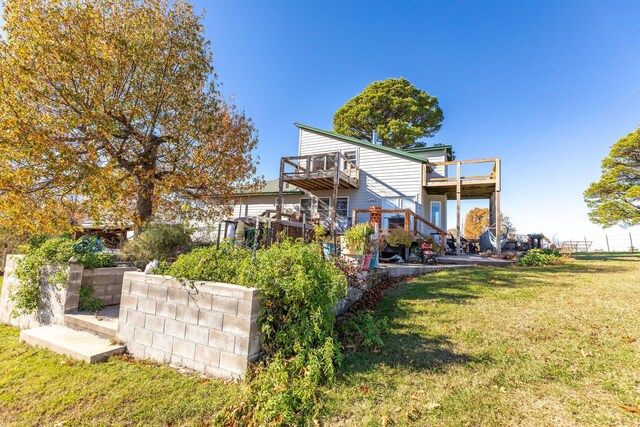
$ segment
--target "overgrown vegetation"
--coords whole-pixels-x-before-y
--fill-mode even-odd
[[[30,240],[24,256],[18,260],[14,273],[20,284],[12,292],[10,296],[14,303],[13,316],[17,316],[34,313],[38,310],[40,302],[40,291],[42,284],[46,283],[56,289],[60,289],[68,283],[68,268],[71,262],[81,265],[86,268],[91,269],[116,266],[113,258],[107,254],[99,252],[95,253],[91,249],[79,244],[80,240],[76,243],[68,236],[50,238],[42,235],[36,235]]]
[[[531,249],[517,260],[517,264],[521,266],[542,266],[560,264],[567,262],[568,258],[563,256],[560,252],[554,249]]]
[[[244,286],[258,287],[261,291],[262,305],[260,317],[264,356],[252,374],[249,383],[250,390],[240,402],[228,408],[217,419],[220,424],[241,426],[274,424],[291,425],[304,425],[317,416],[319,405],[318,389],[320,385],[332,381],[341,359],[341,349],[334,330],[335,315],[332,309],[346,293],[346,277],[333,264],[325,261],[319,245],[287,240],[259,250],[252,256],[250,251],[228,247],[199,249],[181,256],[166,272],[181,280],[204,280],[225,281]]]
[[[341,322],[339,327],[341,343],[347,348],[357,349],[372,350],[380,349],[384,346],[383,335],[389,332],[389,323],[386,317],[375,319],[370,313],[363,311],[356,312],[356,314]]]
[[[94,288],[90,286],[81,287],[79,292],[79,296],[78,311],[88,311],[96,314],[104,308],[104,304],[100,299],[93,297],[94,292],[95,292]]]
[[[187,251],[191,245],[191,235],[193,230],[182,224],[152,224],[146,228],[133,239],[128,241],[123,247],[120,255],[122,259],[133,261],[137,266],[142,266],[154,260],[171,262],[175,260],[182,253]]]

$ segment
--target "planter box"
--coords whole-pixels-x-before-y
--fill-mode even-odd
[[[124,277],[119,317],[118,338],[124,342],[129,353],[135,357],[169,363],[195,370],[217,377],[232,378],[243,377],[250,363],[258,359],[261,351],[261,345],[258,318],[260,307],[259,290],[225,283],[205,282],[195,282],[193,287],[167,276],[152,275],[136,272],[126,272]]]
[[[70,265],[69,270],[69,281],[68,286],[58,289],[45,283],[40,288],[41,297],[39,313],[12,318],[11,313],[14,306],[13,302],[9,297],[11,290],[20,285],[13,273],[17,262],[23,255],[7,255],[2,290],[0,294],[0,321],[24,329],[53,324],[64,325],[64,314],[78,310],[79,292],[81,287],[91,286],[95,289],[94,296],[101,299],[106,305],[119,304],[122,285],[123,274],[127,271],[137,270],[133,268],[119,267],[90,270],[78,265]]]

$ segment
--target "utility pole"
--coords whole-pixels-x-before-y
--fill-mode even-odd
[[[634,248],[633,243],[631,232],[629,232],[629,235],[631,247],[631,251],[632,253],[634,252]]]
[[[605,235],[607,246],[607,252],[610,252],[609,241],[608,242],[608,237],[609,236]]]

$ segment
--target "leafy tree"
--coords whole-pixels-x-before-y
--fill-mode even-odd
[[[207,214],[205,201],[213,193],[224,203],[237,188],[255,184],[251,152],[257,141],[253,123],[218,92],[209,43],[205,38],[200,16],[195,15],[191,5],[181,0],[4,0],[4,26],[0,38],[0,223],[21,231],[57,232],[73,227],[81,218],[117,224],[133,221],[140,226],[155,218],[167,219],[182,215],[195,216]]]
[[[615,225],[626,227],[640,224],[640,128],[622,138],[612,146],[609,156],[602,160],[602,174],[599,181],[591,184],[584,194],[585,200],[590,211],[588,216],[592,222],[601,225],[605,228]]]
[[[485,208],[473,208],[468,212],[466,216],[464,225],[463,236],[467,239],[477,239],[486,229],[489,225],[489,209]]]
[[[417,88],[404,78],[391,78],[386,80],[373,82],[360,94],[351,99],[334,114],[333,124],[335,131],[341,134],[372,142],[372,133],[376,131],[383,145],[398,148],[407,148],[425,146],[424,142],[418,141],[419,138],[432,136],[439,131],[444,117],[437,98]]]

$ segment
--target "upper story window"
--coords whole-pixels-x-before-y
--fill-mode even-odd
[[[357,150],[350,150],[348,151],[344,151],[343,154],[347,159],[348,160],[343,160],[343,169],[347,169],[347,161],[349,161],[353,166],[357,166]]]

